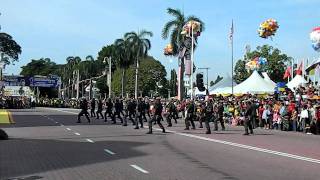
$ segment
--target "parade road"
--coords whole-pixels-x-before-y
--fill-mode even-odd
[[[110,120],[106,123],[101,120],[92,119],[90,125],[83,117],[81,125],[76,123],[78,109],[37,108],[30,109],[9,110],[11,124],[4,124],[0,125],[10,136],[10,140],[0,141],[0,179],[26,179],[30,180],[41,179],[79,179],[90,180],[99,179],[122,180],[188,180],[239,179],[248,180],[279,179],[283,180],[304,179],[316,180],[320,178],[320,136],[299,133],[270,130],[254,129],[254,135],[243,136],[243,127],[235,127],[227,126],[226,131],[215,131],[207,136],[204,129],[197,128],[196,130],[185,131],[183,119],[179,119],[177,124],[173,124],[173,127],[166,128],[167,132],[162,133],[157,125],[154,126],[154,134],[147,135],[148,128],[146,122],[144,127],[136,131],[130,122],[127,127],[121,126],[120,122],[112,125]]]

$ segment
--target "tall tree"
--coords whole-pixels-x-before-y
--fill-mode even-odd
[[[245,63],[257,57],[262,57],[267,59],[267,62],[264,66],[263,64],[259,70],[259,71],[263,71],[267,72],[272,80],[276,82],[280,82],[284,80],[282,78],[288,63],[290,63],[292,59],[292,58],[283,53],[278,49],[268,45],[264,45],[262,46],[258,46],[255,51],[247,52],[245,56],[247,58],[245,59],[241,59],[236,63],[235,70],[235,78],[238,84],[244,80],[249,76],[250,72],[248,74],[248,72],[245,68]]]
[[[133,58],[134,56],[136,59],[136,71],[135,94],[135,98],[139,97],[138,96],[138,73],[139,63],[140,59],[147,57],[148,53],[148,52],[151,48],[151,43],[148,37],[152,37],[153,35],[154,34],[150,31],[142,30],[137,33],[135,32],[130,32],[125,34],[125,38],[128,40],[130,48],[133,54]]]
[[[22,68],[22,71],[20,73],[21,75],[26,76],[42,75],[45,76],[52,74],[57,74],[58,68],[56,64],[56,63],[51,61],[50,58],[39,58],[41,59],[37,60],[32,59],[31,62],[30,62],[24,66],[20,67]]]
[[[171,76],[170,75],[169,88],[170,90],[172,95],[175,96],[177,95],[177,74],[175,70],[173,69],[172,69],[170,74]]]
[[[9,64],[12,62],[17,61],[18,61],[19,56],[21,53],[21,48],[19,44],[8,34],[6,33],[0,32],[0,61],[3,62],[8,65]]]
[[[159,82],[159,84],[164,85],[166,84],[166,76],[167,74],[164,66],[157,60],[152,57],[149,56],[141,60],[141,63],[139,69],[140,74],[143,74],[143,76],[139,76],[138,86],[139,88],[139,94],[141,91],[143,96],[147,95],[149,96],[152,90],[154,92],[157,88],[156,83]],[[126,87],[126,91],[124,91],[130,95],[134,95],[135,91],[135,65],[133,64],[126,70],[127,78]],[[114,73],[113,78],[114,78],[112,82],[112,88],[113,92],[117,95],[121,95],[121,83],[122,71],[121,69],[117,69]],[[158,87],[158,91],[160,92],[160,90]],[[167,90],[165,90],[166,92],[167,94]]]
[[[67,85],[68,93],[68,97],[69,97],[73,98],[74,92],[74,86],[76,77],[76,73],[78,69],[79,71],[79,65],[81,61],[81,58],[78,56],[70,56],[66,58],[67,63],[66,66],[66,73],[64,78],[63,79],[65,80],[64,84]],[[71,86],[71,94],[69,91]]]
[[[115,40],[114,44],[116,48],[117,55],[118,60],[117,62],[118,66],[122,69],[121,84],[121,94],[122,98],[124,96],[126,80],[126,70],[134,63],[133,53],[131,47],[130,49],[130,44],[127,38],[124,37],[123,39],[119,39]]]
[[[203,22],[197,17],[192,15],[187,17],[178,9],[167,8],[167,13],[172,16],[173,16],[173,19],[167,22],[164,26],[162,31],[162,35],[163,39],[168,39],[170,36],[170,43],[173,47],[173,51],[172,56],[177,56],[179,53],[179,47],[182,43],[184,39],[184,37],[181,33],[183,29],[183,27],[187,22],[192,20],[197,21],[201,23],[201,31],[205,31],[204,30],[205,27]],[[179,61],[179,66],[181,69],[179,72],[179,84],[180,89],[177,91],[180,91],[181,98],[183,98],[184,88],[183,75],[184,77],[184,63],[182,60],[180,63]]]

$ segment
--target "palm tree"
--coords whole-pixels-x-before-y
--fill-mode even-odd
[[[135,87],[135,98],[139,97],[138,96],[138,73],[139,63],[140,59],[144,58],[147,56],[148,52],[151,48],[151,43],[147,36],[152,37],[153,35],[154,34],[150,31],[142,30],[137,33],[135,32],[130,32],[125,34],[125,39],[127,39],[129,43],[129,49],[131,49],[134,58],[135,56],[136,60],[136,68]]]
[[[66,68],[67,72],[67,75],[66,73],[69,82],[67,82],[68,84],[68,91],[71,89],[69,89],[70,87],[70,82],[72,79],[71,92],[71,98],[73,98],[74,89],[75,77],[76,72],[79,70],[79,65],[81,61],[81,58],[77,56],[73,57],[75,56],[69,56],[69,58],[68,56],[66,60],[67,62]],[[70,93],[68,93],[68,96],[70,96]]]
[[[116,39],[114,43],[117,56],[117,62],[118,66],[122,69],[121,84],[121,96],[124,97],[126,77],[126,71],[134,62],[132,56],[133,54],[129,45],[129,41],[124,37],[123,39]]]
[[[170,42],[173,47],[173,51],[172,56],[177,56],[179,53],[179,47],[182,43],[184,39],[184,37],[181,33],[183,29],[183,27],[187,22],[192,20],[197,21],[201,23],[201,32],[204,31],[204,23],[198,18],[192,15],[192,16],[185,17],[184,13],[177,9],[168,8],[167,11],[168,14],[173,16],[174,18],[165,24],[163,29],[162,32],[162,38],[167,40],[170,36]],[[183,92],[184,94],[184,85],[183,81],[184,69],[184,62],[182,59],[179,63],[179,69],[180,67],[179,74],[179,89],[178,89],[180,96],[180,100],[184,97]]]

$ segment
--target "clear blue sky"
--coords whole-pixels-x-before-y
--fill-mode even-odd
[[[319,0],[270,0],[266,1],[250,0],[201,0],[197,1],[183,0],[82,0],[1,0],[0,13],[1,11],[0,22],[3,31],[11,34],[22,47],[22,52],[19,62],[12,66],[7,67],[5,73],[16,74],[20,72],[20,66],[27,64],[32,59],[38,59],[42,57],[48,57],[57,63],[64,63],[67,56],[73,56],[77,55],[83,58],[87,55],[96,56],[102,46],[113,43],[115,39],[122,37],[124,33],[141,29],[151,30],[155,36],[151,38],[152,46],[150,54],[166,66],[168,73],[170,69],[177,68],[177,60],[163,56],[163,49],[169,41],[161,39],[161,31],[165,23],[171,18],[166,12],[166,7],[179,8],[187,15],[196,15],[206,23],[206,30],[199,38],[199,45],[195,54],[195,60],[197,67],[211,67],[209,78],[214,79],[218,74],[223,75],[231,72],[231,56],[228,35],[230,31],[231,19],[234,19],[235,32],[234,37],[234,56],[235,61],[243,56],[247,43],[253,49],[258,45],[268,44],[276,47],[298,61],[303,58],[317,58],[320,54],[313,51],[309,38],[309,34],[312,28],[320,25]],[[280,27],[273,41],[259,38],[257,32],[260,23],[269,18],[275,18],[279,23]]]

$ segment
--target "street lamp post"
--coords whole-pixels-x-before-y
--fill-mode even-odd
[[[111,57],[104,57],[103,63],[107,63],[108,60],[109,68],[107,78],[107,82],[109,91],[108,93],[108,97],[111,98],[111,73],[112,75],[111,68],[111,59],[112,61]],[[106,69],[107,71],[107,68]]]

